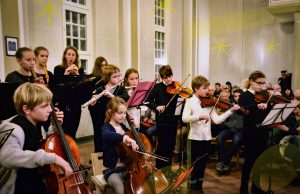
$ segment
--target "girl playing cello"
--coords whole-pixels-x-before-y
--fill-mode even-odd
[[[122,98],[118,97],[114,97],[108,102],[107,107],[105,122],[102,128],[103,142],[103,153],[104,177],[108,183],[114,190],[116,194],[124,194],[124,187],[123,183],[122,178],[125,174],[126,168],[123,163],[119,160],[118,156],[115,150],[116,145],[121,142],[123,142],[132,147],[132,150],[137,150],[138,146],[135,141],[123,133],[128,130],[123,123],[126,120],[127,104]],[[138,128],[138,124],[135,124],[135,127]]]

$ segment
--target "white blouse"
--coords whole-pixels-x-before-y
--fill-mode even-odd
[[[185,105],[184,110],[182,116],[182,121],[185,123],[190,123],[190,129],[188,138],[194,140],[211,140],[211,121],[210,119],[207,123],[206,120],[199,120],[200,116],[207,115],[209,115],[210,111],[211,111],[212,107],[210,107],[202,108],[200,99],[194,94],[191,98],[187,99]],[[232,113],[229,109],[224,113],[220,115],[219,116],[214,108],[211,113],[210,118],[215,122],[213,123],[218,124],[225,121]]]

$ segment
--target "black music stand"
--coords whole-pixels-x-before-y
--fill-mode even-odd
[[[8,138],[11,134],[14,129],[14,128],[6,130],[0,132],[0,151],[2,147],[7,140]]]
[[[139,82],[139,83],[133,92],[131,96],[127,102],[129,107],[139,107],[144,104],[150,92],[153,88],[155,86],[156,80],[152,81],[154,82]]]
[[[287,119],[287,118],[294,110],[299,104],[299,102],[295,102],[293,103],[289,103],[275,104],[270,111],[263,121],[261,125],[262,126],[269,126],[269,125],[282,123],[283,121]],[[272,191],[272,159],[270,158],[268,166],[268,188],[267,193],[270,194],[274,194],[274,191]],[[260,185],[256,185],[259,187],[260,187]]]
[[[78,104],[78,107],[79,106],[88,100],[89,100],[92,95],[92,92],[94,88],[94,81],[93,77],[85,75],[54,75],[49,84],[49,89],[53,92],[53,96],[54,102],[57,102],[61,104]]]
[[[178,122],[178,126],[176,127],[180,126],[180,130],[179,149],[180,156],[179,161],[179,170],[181,170],[182,163],[184,159],[183,139],[182,128],[182,120],[181,120],[184,107],[185,102],[184,98],[178,98],[176,107],[175,112],[175,114],[174,114]],[[177,136],[177,133],[176,134]]]
[[[295,102],[293,103],[289,103],[275,104],[272,108],[268,114],[265,118],[261,125],[261,126],[265,126],[275,124],[282,123],[294,110],[299,104],[299,102]]]
[[[13,96],[15,91],[20,85],[24,83],[25,82],[13,82],[9,83],[5,82],[1,82],[3,83],[0,83],[0,120],[4,120],[9,118],[17,114],[14,107]]]

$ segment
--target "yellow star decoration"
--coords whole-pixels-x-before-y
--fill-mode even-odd
[[[52,13],[54,15],[58,15],[56,16],[62,17],[62,15],[55,11],[56,7],[60,6],[62,4],[63,0],[62,0],[55,4],[54,2],[52,5],[52,0],[47,0],[47,4],[44,4],[39,1],[36,1],[36,2],[40,7],[44,8],[44,10],[35,16],[38,17],[39,17],[43,15],[47,14],[48,21],[48,25],[51,25],[51,17]]]
[[[273,53],[273,52],[278,54],[279,53],[277,49],[278,44],[277,43],[274,39],[273,37],[272,40],[268,42],[267,42],[266,46],[266,50],[271,53]]]
[[[220,42],[215,39],[213,40],[215,45],[212,49],[215,50],[217,50],[219,56],[220,53],[224,53],[227,57],[228,56],[227,47],[228,49],[231,45],[230,44],[226,44],[224,38],[222,38],[222,40]]]
[[[171,4],[173,0],[155,0],[156,5],[157,4],[161,4],[159,6],[154,9],[154,13],[155,12],[160,9],[163,9],[168,10],[173,13],[177,12],[173,9],[173,8]]]

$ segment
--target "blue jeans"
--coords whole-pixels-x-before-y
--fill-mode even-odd
[[[229,165],[230,162],[234,154],[240,146],[242,143],[242,137],[243,135],[242,130],[238,130],[237,132],[232,132],[228,129],[224,129],[218,134],[217,139],[218,158],[219,162],[223,162],[225,165]],[[232,139],[232,144],[230,145],[226,151],[225,150],[225,141],[229,139]]]

